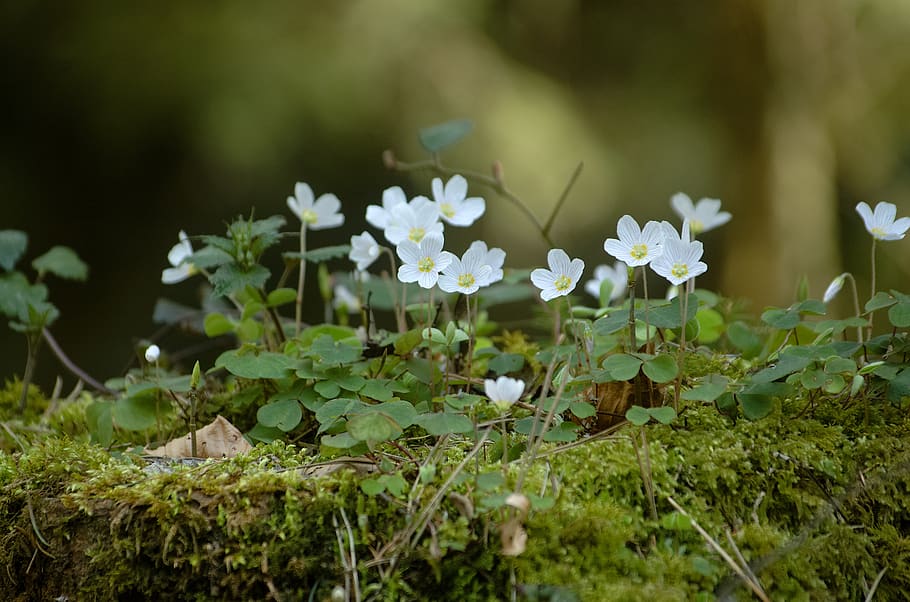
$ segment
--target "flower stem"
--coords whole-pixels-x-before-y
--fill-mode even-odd
[[[306,269],[306,261],[305,257],[306,249],[306,224],[302,223],[300,235],[300,258],[298,284],[296,302],[295,325],[295,336],[299,336],[302,322],[302,307]]]
[[[636,335],[635,330],[635,276],[634,278],[635,271],[633,267],[628,267],[628,280],[627,285],[629,296],[629,338],[630,344],[629,353],[633,353],[637,351]]]
[[[875,259],[876,247],[876,240],[873,236],[872,242],[871,253],[871,289],[870,300],[876,295],[876,263]],[[869,324],[867,332],[867,340],[872,338],[874,312],[870,312],[869,317]]]
[[[861,317],[857,286],[855,279],[849,272],[845,273],[845,277],[849,279],[851,286],[854,305],[855,314],[857,318]],[[857,339],[858,343],[863,344],[863,337],[862,326],[857,326]]]

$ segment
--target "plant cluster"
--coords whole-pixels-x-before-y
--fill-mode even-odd
[[[686,512],[655,482],[648,431],[657,423],[682,428],[686,412],[712,405],[724,420],[760,420],[776,411],[808,416],[822,406],[861,407],[867,424],[883,406],[905,408],[910,391],[910,294],[875,290],[875,251],[877,242],[902,239],[910,227],[910,218],[896,219],[895,205],[859,203],[856,208],[872,238],[872,291],[861,307],[852,274],[837,275],[820,301],[803,289],[790,307],[766,309],[755,322],[735,303],[694,284],[708,269],[700,236],[732,219],[716,198],[694,201],[680,192],[669,200],[681,223],[650,221],[641,226],[632,215],[624,215],[602,247],[616,262],[596,266],[581,298],[574,294],[584,275],[585,262],[552,244],[549,230],[577,175],[577,171],[543,223],[507,188],[498,164],[491,175],[452,171],[441,163],[438,153],[467,134],[468,123],[454,122],[421,131],[421,141],[432,156],[426,162],[403,163],[388,152],[383,159],[392,170],[434,170],[430,196],[409,196],[398,186],[383,190],[381,203],[366,208],[365,221],[385,238],[383,244],[367,229],[344,245],[311,248],[310,230],[332,229],[345,223],[341,200],[329,193],[316,197],[309,184],[297,183],[286,204],[300,228],[288,233],[284,216],[236,218],[222,235],[178,236],[160,280],[169,285],[200,275],[211,287],[200,326],[207,336],[235,340],[203,375],[198,362],[191,376],[172,370],[164,340],[144,348],[144,365],[103,386],[116,392],[113,399],[95,399],[86,412],[93,440],[109,447],[119,440],[153,442],[183,423],[194,433],[198,417],[209,408],[231,406],[252,442],[282,441],[311,449],[322,456],[365,457],[377,471],[358,483],[364,495],[388,497],[408,516],[407,527],[393,535],[377,555],[387,561],[421,540],[444,498],[471,477],[479,497],[467,502],[499,518],[503,555],[518,556],[525,550],[527,513],[553,505],[556,493],[531,495],[526,484],[540,457],[611,435],[625,422],[633,426],[617,435],[630,442],[650,520],[689,526]],[[14,268],[25,247],[24,233],[0,232],[0,308],[29,339],[29,365],[56,312],[41,281],[45,274],[84,279],[86,269],[71,250],[59,247],[32,263],[39,274],[34,284]],[[446,248],[445,229],[469,227],[485,215],[486,199],[468,194],[470,185],[483,185],[519,206],[548,244],[547,265],[530,271],[508,267],[506,252],[477,239],[460,254]],[[552,325],[552,341],[544,344],[521,332],[499,331],[488,310],[496,305],[535,298]],[[326,316],[312,322],[304,315],[307,265],[315,266]],[[827,305],[848,281],[852,284],[855,316],[827,317]],[[290,239],[300,244],[282,252],[284,271],[273,285],[265,254]],[[727,565],[761,598],[762,584],[743,561],[726,556]],[[470,476],[478,457],[501,459],[499,474]],[[667,296],[653,297],[648,290],[648,268],[668,283]],[[187,313],[161,302],[155,313],[162,321],[183,321]],[[457,466],[445,475],[436,469],[453,449],[461,454]],[[884,311],[889,327],[872,330],[875,315]],[[330,273],[338,262],[350,262],[354,269]],[[375,267],[383,257],[389,262],[386,271]]]

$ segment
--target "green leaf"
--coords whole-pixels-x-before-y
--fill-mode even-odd
[[[378,401],[383,402],[388,401],[394,397],[393,389],[389,386],[391,381],[383,379],[369,379],[359,391],[360,395]]]
[[[215,366],[226,369],[230,373],[243,378],[254,379],[264,378],[271,379],[282,378],[289,375],[290,371],[294,369],[295,361],[284,354],[272,352],[261,352],[257,353],[248,349],[230,350],[223,353],[216,359]]]
[[[122,428],[131,431],[141,431],[155,426],[157,419],[156,408],[159,412],[167,407],[168,403],[157,401],[154,395],[141,395],[136,397],[130,397],[119,399],[113,404],[112,413],[113,420]]]
[[[682,323],[681,318],[680,298],[676,297],[667,304],[649,308],[648,317],[650,324],[659,328],[666,328],[673,329],[680,328]],[[688,304],[686,322],[687,324],[695,318],[698,308],[698,303],[696,298],[690,298]],[[643,312],[639,312],[638,318],[643,318]]]
[[[273,291],[268,294],[266,303],[268,307],[275,307],[296,301],[296,291],[291,288],[280,288]]]
[[[751,359],[757,357],[761,351],[763,346],[762,339],[754,329],[742,321],[735,321],[727,326],[726,335],[731,344],[742,353],[744,359]]]
[[[425,384],[429,385],[435,382],[439,382],[442,377],[438,364],[430,359],[416,358],[409,358],[405,363],[409,372],[419,381]]]
[[[441,412],[439,413],[420,414],[415,417],[414,423],[426,430],[430,435],[439,436],[456,433],[466,433],[474,431],[474,425],[465,415]]]
[[[298,261],[303,257],[307,261],[316,264],[324,263],[330,260],[347,257],[351,250],[351,245],[336,245],[309,250],[302,255],[298,252],[286,252],[281,255],[287,259],[294,259]]]
[[[596,414],[596,407],[591,403],[578,401],[580,402],[574,402],[570,404],[569,409],[573,415],[580,419],[588,418]]]
[[[29,305],[37,305],[47,299],[47,288],[42,284],[31,284],[21,272],[12,272],[0,275],[0,312],[11,318],[26,317]]]
[[[817,389],[822,387],[825,381],[826,376],[823,370],[819,369],[807,369],[800,376],[800,384],[805,388],[810,390],[813,389]]]
[[[378,479],[369,478],[360,480],[360,488],[366,495],[371,496],[378,495],[385,491],[385,484]]]
[[[358,342],[349,344],[334,340],[331,336],[326,334],[318,337],[312,344],[309,349],[305,350],[303,354],[306,357],[311,357],[315,363],[334,364],[345,364],[353,362],[360,359],[362,350]]]
[[[33,261],[32,266],[42,276],[49,273],[65,279],[84,281],[88,275],[88,267],[71,248],[63,246],[55,246]]]
[[[398,400],[375,405],[366,405],[357,413],[378,412],[384,413],[394,419],[401,428],[406,428],[414,423],[417,413],[414,407],[410,402],[402,400]]]
[[[342,389],[353,392],[360,391],[365,385],[367,381],[364,377],[357,375],[349,375],[351,374],[333,379]]]
[[[833,356],[826,360],[824,368],[825,372],[829,374],[841,373],[846,372],[851,373],[857,371],[857,363],[852,359]]]
[[[413,329],[403,333],[395,339],[394,346],[394,352],[398,355],[404,356],[408,354],[419,345],[423,342],[423,336],[419,329]]]
[[[114,403],[106,401],[95,401],[86,408],[86,418],[91,436],[93,442],[105,447],[110,446],[113,438],[113,425],[112,412]]]
[[[629,322],[628,310],[617,310],[595,321],[593,327],[595,335],[604,336],[615,333],[628,326]]]
[[[910,326],[910,302],[902,301],[890,307],[888,311],[888,317],[890,322],[894,327],[903,328]]]
[[[211,283],[213,287],[213,294],[217,296],[227,296],[242,290],[249,286],[258,289],[264,286],[270,275],[270,271],[266,268],[257,264],[243,270],[237,263],[227,263],[221,266],[211,275]]]
[[[233,333],[234,327],[230,320],[227,317],[220,313],[215,312],[206,315],[204,322],[204,328],[205,334],[209,337],[215,337],[232,332]]]
[[[772,327],[784,330],[790,330],[794,328],[800,323],[801,319],[799,312],[777,308],[772,308],[762,313],[761,320]]]
[[[696,318],[700,327],[697,339],[699,343],[706,344],[711,343],[717,340],[722,336],[725,326],[723,316],[717,311],[713,309],[708,308],[697,311]]]
[[[0,230],[0,267],[7,271],[12,270],[27,248],[28,238],[25,232],[17,230]]]
[[[679,512],[672,512],[661,517],[661,526],[666,529],[670,530],[681,531],[690,530],[692,527],[691,521],[689,517]]]
[[[840,374],[833,374],[826,377],[823,387],[824,392],[832,395],[840,393],[846,386],[846,379]]]
[[[368,407],[366,404],[358,400],[343,398],[337,398],[328,401],[315,412],[315,418],[320,424],[329,425],[333,423],[338,419],[347,414]]]
[[[259,423],[269,427],[276,427],[284,432],[288,432],[294,429],[300,422],[302,418],[302,409],[300,403],[295,399],[284,399],[284,400],[273,402],[260,407],[257,412],[257,419]]]
[[[371,444],[396,439],[402,434],[402,429],[392,417],[382,412],[370,412],[350,417],[347,424],[347,431],[354,438]]]
[[[668,354],[662,354],[644,362],[642,369],[646,376],[654,382],[659,383],[668,382],[676,377],[678,373],[678,367],[675,358]]]
[[[337,449],[349,449],[354,447],[363,442],[347,432],[343,432],[336,435],[327,435],[322,437],[321,442],[324,446]]]
[[[446,148],[458,142],[472,130],[473,124],[470,120],[464,119],[450,121],[421,129],[418,133],[418,138],[422,146],[430,153],[437,153]]]
[[[547,431],[543,438],[544,441],[551,442],[570,442],[575,441],[578,437],[577,431],[581,428],[580,425],[570,422],[563,422]]]
[[[882,291],[879,291],[866,303],[864,308],[866,312],[872,312],[892,305],[897,302],[894,296]]]
[[[789,375],[803,369],[813,361],[812,358],[785,353],[781,355],[776,363],[752,375],[752,381],[756,383],[770,382]]]
[[[709,402],[716,399],[725,392],[729,379],[721,375],[712,374],[708,376],[702,384],[697,387],[682,392],[681,398],[685,400]]]
[[[677,414],[673,407],[669,406],[661,406],[663,407],[650,408],[649,411],[650,415],[658,422],[662,424],[669,424],[676,418]]]
[[[769,415],[773,408],[773,398],[767,395],[751,394],[739,394],[737,397],[742,407],[743,413],[746,418],[750,420],[757,420]]]
[[[328,399],[334,399],[340,394],[341,388],[336,382],[329,380],[315,382],[314,389],[321,397]]]
[[[512,353],[501,353],[488,362],[488,368],[496,374],[497,376],[519,371],[524,366],[525,360],[523,355]]]
[[[646,408],[636,405],[634,405],[627,410],[625,416],[628,421],[637,426],[642,426],[651,420],[651,414]]]
[[[617,380],[630,380],[636,376],[642,364],[642,360],[636,357],[625,354],[614,354],[606,358],[601,366],[606,370]]]

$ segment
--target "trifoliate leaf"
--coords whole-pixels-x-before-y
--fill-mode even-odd
[[[437,153],[459,141],[473,129],[473,124],[470,120],[464,119],[447,122],[421,129],[417,135],[421,144],[428,152]]]
[[[88,267],[71,248],[63,246],[55,246],[32,262],[32,265],[42,276],[49,273],[65,279],[84,281],[88,275]]]
[[[650,408],[649,411],[651,417],[661,424],[670,424],[676,417],[676,412],[674,408],[670,406],[661,406],[663,407]]]
[[[646,408],[636,405],[634,405],[627,410],[625,416],[628,421],[637,426],[642,426],[651,420],[651,414]]]
[[[242,350],[230,350],[223,353],[216,359],[215,366],[224,368],[229,372],[242,378],[255,379],[263,378],[270,379],[276,379],[288,376],[290,372],[295,366],[295,361],[284,354],[272,352],[262,352],[258,353]]]
[[[295,399],[284,399],[260,407],[257,412],[257,419],[260,424],[270,427],[276,427],[284,432],[288,432],[294,429],[300,422],[302,418],[302,409],[300,403]]]
[[[415,417],[414,422],[425,430],[431,435],[435,436],[439,436],[456,433],[467,433],[473,431],[474,426],[470,419],[465,416],[460,414],[446,413],[442,412],[438,413],[422,414]]]
[[[402,434],[402,429],[392,417],[382,412],[370,412],[365,414],[359,414],[350,418],[347,424],[347,430],[350,435],[359,440],[374,443],[395,439]]]
[[[616,354],[610,356],[605,359],[602,365],[603,369],[608,370],[615,380],[630,380],[636,376],[642,364],[642,360],[636,357],[625,354]]]
[[[666,328],[673,329],[680,328],[682,324],[682,319],[680,303],[680,298],[676,297],[665,305],[649,308],[648,319],[650,324],[659,328]],[[698,308],[698,303],[696,298],[690,298],[688,302],[686,322],[687,324],[695,318]],[[639,312],[638,319],[644,319],[643,312]]]
[[[112,411],[113,419],[120,427],[130,431],[140,431],[154,426],[158,419],[157,413],[161,411],[154,395],[140,395],[136,397],[129,397],[117,400],[113,405]]]
[[[646,376],[654,382],[659,383],[668,382],[676,377],[678,372],[678,367],[675,359],[672,355],[666,354],[662,354],[644,362],[642,369]]]
[[[0,267],[7,271],[11,271],[26,249],[28,240],[27,236],[24,232],[17,230],[0,230]]]
[[[773,398],[767,395],[749,394],[739,394],[737,397],[742,407],[743,413],[746,418],[750,420],[757,420],[763,418],[769,414],[773,408]]]
[[[46,300],[47,296],[47,288],[42,284],[31,284],[20,271],[0,275],[0,312],[11,318],[17,318],[21,315],[26,315],[29,304],[33,305]]]

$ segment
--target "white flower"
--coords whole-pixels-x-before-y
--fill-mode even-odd
[[[461,259],[453,256],[449,265],[443,269],[438,281],[439,287],[446,292],[459,292],[463,294],[471,294],[477,291],[481,286],[485,286],[489,281],[492,270],[491,266],[484,263],[485,255],[479,248],[469,248]]]
[[[827,304],[829,302],[839,293],[843,286],[848,275],[848,273],[846,272],[839,275],[833,279],[827,288],[823,296],[823,302]]]
[[[623,296],[628,283],[628,269],[625,263],[618,261],[612,267],[605,265],[598,265],[594,270],[594,278],[586,282],[585,286],[585,290],[594,297],[599,299],[601,285],[604,280],[609,280],[613,286],[610,296],[611,301],[619,298]]]
[[[384,190],[382,196],[382,206],[374,205],[369,205],[366,210],[366,218],[367,222],[378,229],[383,230],[387,227],[391,216],[391,210],[396,206],[407,203],[407,198],[402,188],[398,186],[393,186]]]
[[[679,285],[707,271],[707,265],[700,260],[703,253],[703,244],[699,241],[690,241],[690,235],[688,221],[683,223],[682,233],[677,233],[674,227],[667,222],[662,222],[662,228],[664,232],[663,251],[660,256],[653,260],[650,265],[655,272],[669,281],[672,285]]]
[[[551,249],[548,253],[548,264],[550,269],[538,268],[531,271],[531,282],[541,290],[541,297],[545,302],[559,296],[565,296],[572,292],[580,279],[584,268],[584,261],[577,258],[570,260],[567,254],[561,249]]]
[[[362,271],[366,270],[378,257],[380,253],[380,248],[377,242],[369,232],[365,231],[360,235],[355,235],[350,238],[351,248],[349,255],[349,259],[356,263],[357,270]]]
[[[359,298],[355,295],[346,287],[342,284],[338,284],[334,286],[333,305],[336,308],[346,307],[347,312],[352,314],[360,312],[361,304]]]
[[[173,267],[162,270],[161,282],[165,284],[174,284],[182,281],[197,273],[198,269],[191,263],[186,261],[193,253],[193,249],[184,230],[181,230],[178,235],[179,241],[169,252],[167,257],[169,262]]]
[[[417,282],[421,287],[429,289],[436,285],[440,272],[448,266],[454,257],[451,253],[442,250],[444,240],[442,235],[433,233],[423,237],[420,242],[416,243],[409,239],[404,239],[396,248],[396,252],[403,263],[398,270],[398,277],[401,282],[406,283]]]
[[[144,355],[147,362],[152,363],[157,362],[160,356],[160,349],[157,345],[153,344],[148,346],[146,350]]]
[[[877,240],[896,240],[903,239],[910,226],[910,217],[905,217],[895,220],[896,214],[896,207],[893,203],[883,202],[878,202],[873,212],[867,203],[861,202],[856,205],[856,210],[863,219],[866,229]]]
[[[424,197],[417,197],[408,204],[398,204],[391,210],[388,223],[384,231],[384,235],[391,244],[397,245],[407,239],[418,244],[426,234],[434,233],[442,236],[443,230],[443,225],[439,220],[439,215],[437,206]]]
[[[481,284],[481,287],[503,280],[503,268],[506,254],[501,248],[495,248],[489,249],[484,241],[477,240],[471,243],[468,250],[475,250],[483,255],[482,264],[491,266],[491,272],[488,281]]]
[[[483,198],[477,197],[466,198],[467,192],[467,182],[463,176],[457,174],[452,176],[444,187],[441,178],[433,178],[432,183],[433,195],[442,219],[450,224],[458,226],[469,226],[475,221],[482,216],[485,210],[485,202]]]
[[[295,196],[288,197],[287,204],[290,209],[302,222],[307,229],[317,230],[341,226],[344,222],[344,215],[339,212],[341,204],[338,198],[333,194],[324,194],[314,201],[314,193],[307,183],[298,182],[295,186]]]
[[[671,206],[683,221],[688,221],[692,235],[697,236],[701,233],[715,228],[728,222],[732,216],[729,212],[720,211],[721,201],[717,199],[702,198],[695,205],[687,194],[677,193],[670,198]]]
[[[485,379],[485,393],[493,405],[501,412],[507,411],[521,396],[525,389],[525,385],[524,381],[504,376],[501,376],[495,380],[489,379]]]
[[[607,239],[604,243],[604,250],[610,255],[632,267],[646,265],[660,255],[662,248],[661,244],[663,235],[660,224],[654,221],[647,222],[643,231],[639,226],[636,220],[629,215],[624,215],[619,220],[617,226],[618,239]]]

